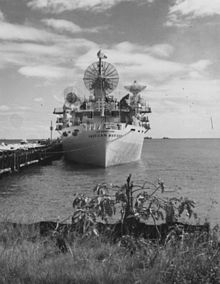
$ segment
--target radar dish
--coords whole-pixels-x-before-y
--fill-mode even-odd
[[[135,80],[133,84],[128,86],[124,86],[125,89],[129,91],[134,95],[136,95],[146,88],[146,86],[138,84],[136,80]]]
[[[73,87],[67,87],[64,91],[65,105],[67,108],[71,108],[75,105],[80,101],[79,97],[73,92]]]
[[[92,63],[85,71],[83,80],[86,87],[89,91],[102,90],[105,94],[109,94],[110,93],[117,87],[119,80],[119,76],[117,71],[115,67],[111,64],[105,61],[100,61]]]
[[[72,93],[68,93],[66,96],[66,102],[70,104],[74,104],[77,100],[77,98],[76,94],[71,92]]]

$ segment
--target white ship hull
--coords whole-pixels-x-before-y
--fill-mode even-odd
[[[136,161],[140,159],[142,150],[145,133],[145,128],[131,125],[129,125],[122,130],[114,129],[90,130],[84,130],[84,132],[81,128],[76,136],[72,135],[74,132],[74,128],[68,128],[68,137],[63,137],[63,146],[64,154],[65,158],[76,163],[87,164],[103,167],[105,168],[110,166],[122,164],[131,162]]]

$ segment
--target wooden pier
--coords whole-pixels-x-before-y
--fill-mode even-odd
[[[27,167],[34,164],[46,164],[54,160],[61,158],[62,154],[62,144],[58,141],[53,141],[49,143],[44,145],[40,145],[36,147],[28,147],[28,145],[24,148],[15,149],[7,150],[0,151],[0,177],[4,174],[8,173],[12,173],[20,171],[22,168]]]

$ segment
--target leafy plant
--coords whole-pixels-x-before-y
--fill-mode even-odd
[[[173,224],[186,212],[187,217],[191,218],[192,216],[197,217],[193,210],[195,205],[194,201],[184,198],[162,198],[161,196],[165,191],[164,181],[158,180],[154,182],[145,181],[142,185],[136,184],[131,180],[131,173],[127,179],[125,184],[121,186],[103,183],[96,186],[93,190],[95,195],[91,197],[81,194],[77,195],[74,200],[73,203],[74,212],[72,218],[72,223],[79,232],[87,235],[93,233],[97,235],[99,234],[97,227],[98,222],[102,222],[108,224],[114,216],[118,217],[122,227],[126,229],[133,221],[138,222],[142,221],[147,222],[151,221],[156,227],[159,222],[165,222],[169,224]],[[160,235],[159,230],[157,235]],[[159,196],[158,193],[162,193]]]

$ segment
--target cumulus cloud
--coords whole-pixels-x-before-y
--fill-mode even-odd
[[[53,79],[70,78],[73,76],[72,71],[73,73],[72,69],[60,67],[52,66],[40,65],[42,66],[24,66],[20,68],[19,69],[18,71],[19,73],[28,77],[33,77],[44,78]]]
[[[0,45],[0,53],[5,54],[16,54],[22,57],[22,55],[32,55],[36,57],[37,55],[42,56],[59,56],[61,53],[60,48],[54,44],[46,44],[30,43],[24,42],[20,43],[16,42],[2,42]]]
[[[0,39],[4,40],[0,44],[0,66],[7,66],[10,64],[19,65],[18,72],[27,77],[35,77],[49,79],[51,80],[65,78],[73,78],[73,73],[79,76],[79,71],[83,72],[88,65],[97,59],[96,54],[99,48],[98,44],[84,38],[74,38],[74,40],[68,36],[60,35],[37,28],[2,22],[0,29]],[[162,43],[150,46],[148,45],[139,45],[127,41],[112,45],[103,45],[112,62],[116,64],[122,77],[132,80],[142,78],[160,82],[168,79],[172,77],[183,76],[199,77],[210,63],[206,60],[201,61],[191,66],[189,65],[169,60],[174,50],[173,46],[166,43]],[[68,31],[72,33],[83,31],[80,27],[69,21],[51,18],[42,20],[46,25],[53,27],[55,30],[64,31]],[[53,4],[58,2],[49,2]]]
[[[142,53],[143,51],[157,57],[167,57],[171,56],[174,50],[174,48],[172,45],[165,43],[157,44],[149,46],[147,45],[142,45],[134,44],[130,42],[126,41],[119,43],[113,47],[115,48],[115,49],[122,52],[137,52]]]
[[[179,13],[183,15],[190,15],[193,17],[199,17],[210,16],[218,14],[220,14],[220,4],[219,0],[211,0],[213,1],[207,0],[177,0],[175,5],[170,8],[170,13]]]
[[[0,111],[6,111],[10,110],[10,107],[5,105],[0,105]]]
[[[48,33],[50,37],[44,37],[45,41],[42,41],[42,35],[44,35],[44,31],[40,29],[34,29],[37,35],[37,39],[32,33],[32,29],[28,30],[28,35],[25,36],[26,26],[10,24],[13,28],[14,32],[10,34],[10,41],[7,39],[0,41],[0,67],[3,68],[6,66],[13,65],[27,66],[34,65],[32,66],[41,65],[49,65],[58,66],[61,64],[65,64],[67,66],[72,66],[73,64],[72,60],[80,54],[80,55],[88,51],[92,47],[97,46],[94,42],[87,40],[83,38],[76,38],[72,39],[62,35],[58,35],[54,33]],[[0,38],[4,39],[6,37],[1,35],[1,25],[0,27]],[[30,39],[35,39],[35,42],[30,42]],[[21,40],[17,41],[18,37],[23,39],[21,42]],[[38,42],[37,40],[38,36],[41,40]],[[17,30],[19,33],[16,33]]]
[[[141,46],[127,42],[123,42],[116,45],[106,48],[105,52],[110,59],[111,57],[111,62],[115,64],[122,78],[128,80],[141,79],[157,81],[162,81],[167,79],[171,76],[179,76],[188,73],[188,66],[184,64],[163,59],[158,56],[158,52],[155,52],[156,48],[155,46],[150,47],[148,46]],[[89,52],[79,57],[76,61],[75,65],[81,69],[85,69],[91,60],[98,51],[90,49]],[[157,56],[153,55],[153,53],[157,53]]]
[[[82,31],[82,29],[77,25],[76,25],[72,22],[66,20],[60,19],[56,19],[50,18],[52,19],[43,19],[42,22],[46,24],[46,25],[51,27],[61,32],[65,31],[73,33],[77,33]]]
[[[191,64],[191,67],[197,70],[198,71],[203,71],[207,69],[207,67],[208,67],[213,63],[209,60],[205,59],[201,60],[200,60],[196,62]]]
[[[24,25],[13,24],[6,22],[1,22],[0,29],[0,39],[5,40],[11,40],[28,41],[43,42],[48,41],[53,39],[53,34],[50,33],[46,31],[37,29],[33,27],[29,27]]]
[[[72,78],[74,73],[78,78],[80,70],[81,74],[88,65],[97,59],[96,54],[100,47],[97,43],[81,38],[71,38],[31,27],[6,23],[9,32],[11,28],[13,32],[9,35],[11,41],[0,42],[0,66],[4,67],[13,64],[19,66],[18,72],[27,77],[35,77],[53,80],[59,78]],[[159,82],[173,77],[182,76],[190,76],[195,78],[201,76],[210,63],[207,59],[196,63],[193,66],[169,60],[175,48],[170,44],[164,43],[153,45],[139,45],[127,41],[112,45],[103,45],[112,62],[116,64],[122,78],[126,78],[126,80],[132,80],[140,78],[147,79]],[[58,29],[68,29],[73,32],[81,29],[73,23],[65,20],[45,19],[44,22]],[[0,39],[7,39],[6,31],[1,33],[1,26],[0,28]],[[18,42],[17,39],[22,39],[26,42]],[[32,39],[37,42],[28,42]]]
[[[68,32],[73,34],[78,33],[86,32],[91,33],[97,33],[108,28],[107,26],[102,26],[90,28],[82,28],[79,26],[70,21],[65,20],[61,19],[56,19],[50,18],[48,19],[42,19],[42,22],[48,26],[52,28],[56,31],[61,32]]]
[[[137,2],[137,4],[144,3],[151,3],[155,0],[78,0],[74,1],[66,0],[52,0],[54,1],[48,0],[31,0],[28,2],[28,6],[34,9],[42,9],[45,11],[49,12],[60,13],[64,11],[72,10],[81,9],[97,12],[101,12],[110,8],[115,5],[120,3],[121,2]]]
[[[148,49],[150,53],[156,56],[163,57],[170,57],[172,54],[174,50],[174,47],[172,45],[168,44],[158,44],[154,45],[148,48],[147,51]]]
[[[169,13],[167,17],[167,20],[165,24],[163,25],[169,27],[175,27],[173,26],[181,28],[189,27],[191,23],[191,19],[186,17],[181,16],[178,14],[173,13]]]
[[[218,0],[211,0],[213,1],[205,0],[176,0],[174,4],[170,7],[168,15],[168,19],[166,25],[169,26],[176,26],[181,27],[188,26],[190,23],[192,19],[200,18],[203,17],[216,15],[220,15],[220,1]]]

